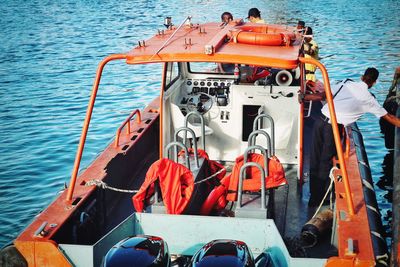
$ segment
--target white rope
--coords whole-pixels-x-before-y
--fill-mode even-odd
[[[337,170],[339,169],[335,166],[331,168],[329,176],[330,180],[330,183],[328,188],[320,204],[312,217],[313,218],[317,215],[321,208],[329,192],[331,192],[332,187],[334,179],[333,171]],[[333,197],[331,193],[330,200],[330,209],[333,209],[332,202],[333,204]]]
[[[87,181],[85,184],[85,186],[96,186],[103,189],[106,189],[119,192],[128,193],[136,193],[140,190],[129,190],[112,187],[108,185],[104,182],[100,180],[96,179],[92,179],[94,180]],[[210,176],[200,181],[194,183],[194,185],[196,185],[207,181],[213,178],[225,170],[225,168],[222,168],[217,172]]]
[[[126,193],[136,193],[139,191],[137,190],[131,190],[121,189],[113,187],[112,187],[108,185],[104,182],[100,180],[96,179],[92,179],[94,180],[87,181],[85,184],[85,186],[93,186],[93,185],[103,189],[108,189],[114,191]]]
[[[196,185],[207,181],[213,178],[225,170],[225,168],[223,168],[221,169],[217,172],[210,176],[204,179],[194,183],[194,185]]]

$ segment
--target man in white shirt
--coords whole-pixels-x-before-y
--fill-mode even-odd
[[[348,79],[332,87],[332,91],[337,121],[339,125],[339,130],[343,129],[343,127],[355,122],[365,113],[373,113],[376,117],[384,119],[397,127],[400,127],[400,119],[390,114],[380,105],[372,94],[367,90],[375,84],[379,74],[378,70],[374,68],[368,68],[362,77],[360,82],[355,82]],[[310,192],[311,194],[308,206],[315,206],[319,205],[329,185],[329,173],[332,166],[332,157],[336,156],[336,151],[330,119],[328,104],[326,104],[321,108],[322,116],[314,122],[310,163]],[[310,95],[306,95],[301,99],[310,100],[325,100],[325,92]]]

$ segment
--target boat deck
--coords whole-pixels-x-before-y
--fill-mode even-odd
[[[308,155],[311,142],[311,133],[313,122],[318,115],[318,110],[309,118],[305,119],[305,135],[304,151],[305,155],[304,170],[304,183],[300,184],[298,178],[297,165],[289,164],[284,164],[285,174],[289,184],[278,188],[274,190],[274,202],[273,209],[269,211],[269,215],[274,221],[281,235],[285,241],[291,256],[298,257],[326,258],[333,255],[337,255],[337,250],[331,245],[330,235],[332,233],[327,233],[318,241],[318,245],[311,248],[303,248],[300,241],[301,231],[304,224],[309,221],[315,212],[316,207],[308,207],[309,189],[308,177],[309,169]],[[109,209],[112,213],[108,218],[114,218],[116,223],[127,216],[127,211],[134,211],[131,198],[133,194],[117,194],[121,197],[118,209]],[[136,190],[139,189],[148,169],[153,161],[157,158],[157,152],[155,151],[149,155],[149,160],[144,160],[143,166],[134,174],[135,177],[131,179],[132,183],[131,188]],[[221,162],[227,170],[228,174],[232,170],[233,162]],[[106,232],[115,227],[115,223],[110,221],[106,230]],[[327,209],[327,206],[322,207]]]
[[[308,207],[309,193],[309,159],[311,143],[313,124],[320,114],[320,108],[322,107],[320,103],[314,103],[310,118],[304,119],[304,167],[303,171],[304,183],[300,184],[297,178],[297,166],[291,165],[285,166],[285,174],[289,184],[288,189],[282,187],[276,190],[275,199],[275,206],[274,219],[277,226],[288,247],[290,253],[297,257],[326,258],[333,255],[337,255],[337,249],[331,245],[331,231],[323,235],[316,246],[309,248],[302,248],[300,241],[301,229],[313,216],[317,207]],[[329,208],[329,204],[321,207],[321,210]],[[280,192],[285,190],[289,192]]]

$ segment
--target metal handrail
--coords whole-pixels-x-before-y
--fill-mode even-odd
[[[127,124],[127,134],[131,133],[130,132],[130,121],[135,114],[137,114],[136,121],[138,124],[141,123],[141,114],[139,109],[136,109],[136,110],[132,112],[116,131],[115,146],[117,148],[119,144],[119,140],[121,132],[125,125]]]
[[[264,210],[266,209],[265,196],[265,175],[264,171],[260,165],[254,162],[246,162],[240,169],[239,181],[238,190],[238,201],[239,207],[242,207],[242,201],[243,181],[243,174],[247,167],[256,167],[260,171],[261,183],[261,209]]]
[[[350,187],[348,174],[344,158],[342,146],[337,121],[332,94],[329,81],[328,73],[326,69],[323,64],[313,58],[309,58],[299,57],[299,61],[302,63],[312,64],[319,68],[321,71],[325,88],[326,100],[329,108],[331,124],[332,126],[335,144],[337,153],[344,186],[347,206],[350,215],[355,215],[354,209],[354,205]]]
[[[194,116],[199,118],[200,120],[201,134],[203,150],[205,150],[205,125],[203,116],[198,112],[196,111],[192,111],[188,113],[187,113],[184,120],[184,126],[187,127],[188,127],[189,121],[189,117]],[[186,136],[185,134],[184,142],[186,145]]]
[[[249,153],[252,153],[252,149],[253,150],[259,149],[262,155],[263,155],[264,161],[264,165],[265,177],[268,177],[269,175],[268,162],[269,154],[267,150],[261,146],[259,145],[253,145],[248,147],[247,147],[244,152],[244,160],[245,164],[247,162]]]
[[[166,147],[167,156],[169,159],[169,153],[168,153],[170,148],[174,146],[178,146],[182,148],[183,151],[184,149],[185,155],[185,160],[186,166],[190,171],[190,168],[189,153],[187,148],[183,143],[176,141],[169,143]],[[175,158],[175,162],[179,163],[178,162],[177,158]]]
[[[258,134],[264,135],[266,137],[267,143],[267,148],[268,154],[267,156],[268,158],[275,154],[271,152],[272,149],[271,138],[267,132],[263,130],[256,130],[252,132],[251,132],[248,138],[248,145],[251,146],[255,146],[256,144],[256,138]]]
[[[194,155],[196,166],[196,168],[199,168],[198,151],[196,137],[195,133],[191,128],[187,127],[180,127],[175,133],[174,141],[177,141],[178,136],[181,131],[185,131],[185,137],[187,134],[187,132],[190,132],[192,136],[194,149]],[[177,155],[178,153],[176,151],[176,159],[175,159],[177,162]],[[186,148],[186,144],[184,142],[184,144]]]
[[[253,123],[253,131],[257,130],[261,130],[259,127],[263,118],[267,118],[269,120],[271,127],[271,136],[272,146],[270,154],[275,155],[275,124],[273,119],[271,115],[265,114],[261,113],[263,114],[259,114],[255,119]],[[257,121],[262,120],[259,122]]]
[[[96,73],[96,77],[92,89],[91,98],[90,98],[82,131],[75,159],[67,194],[66,201],[71,201],[73,194],[76,182],[80,164],[87,135],[94,106],[97,93],[101,78],[102,73],[105,65],[109,62],[115,60],[127,59],[127,54],[115,54],[106,57],[100,62]]]

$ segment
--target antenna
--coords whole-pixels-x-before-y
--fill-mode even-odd
[[[189,20],[190,21],[192,17],[190,16],[188,16],[176,29],[161,47],[151,56],[150,60],[162,50],[172,38],[177,32],[186,22],[187,21]]]

